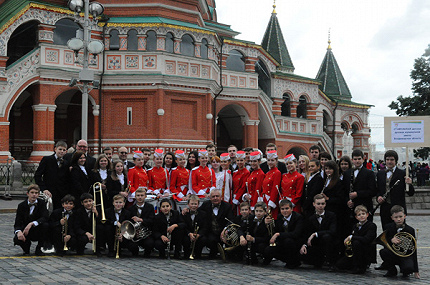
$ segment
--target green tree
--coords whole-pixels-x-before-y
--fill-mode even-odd
[[[423,116],[430,115],[430,44],[424,53],[420,58],[415,59],[414,68],[411,72],[410,76],[412,80],[412,89],[413,93],[412,96],[405,97],[401,95],[397,98],[397,101],[392,101],[388,107],[393,110],[395,110],[397,115],[402,116]],[[430,156],[430,147],[425,147],[414,151],[414,156],[426,159]]]

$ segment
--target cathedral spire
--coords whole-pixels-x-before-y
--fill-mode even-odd
[[[319,88],[328,96],[333,99],[347,100],[351,101],[352,96],[347,84],[344,78],[335,58],[331,47],[330,32],[329,30],[328,46],[327,51],[316,77],[317,80],[321,81],[321,85]]]
[[[289,72],[294,72],[294,66],[290,57],[280,26],[277,18],[276,7],[276,1],[274,1],[272,14],[264,35],[263,37],[261,46],[274,58],[278,61],[280,65],[280,69]]]

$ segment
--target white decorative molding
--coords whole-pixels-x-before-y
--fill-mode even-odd
[[[47,144],[55,144],[55,142],[53,141],[48,141],[38,140],[36,141],[35,139],[33,142],[32,140],[32,144],[44,144],[42,145]]]
[[[33,111],[45,111],[47,110],[51,112],[55,112],[55,111],[57,107],[56,105],[43,104],[39,104],[37,105],[33,105],[32,107]]]

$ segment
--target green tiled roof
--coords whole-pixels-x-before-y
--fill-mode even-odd
[[[290,69],[294,69],[294,66],[290,57],[277,17],[275,12],[273,12],[263,38],[261,46],[274,58],[280,63],[281,67],[285,67]]]
[[[210,31],[210,29],[198,26],[198,25],[176,20],[160,17],[156,17],[152,16],[154,17],[114,17],[110,18],[108,26],[110,24],[141,24],[145,23],[164,24],[180,26],[197,29],[203,30]]]
[[[25,8],[28,4],[33,3],[42,4],[46,5],[53,6],[52,4],[42,2],[42,1],[19,0],[6,0],[0,7],[0,29],[4,25],[19,11],[20,11]]]
[[[352,97],[351,93],[345,80],[338,65],[333,53],[331,47],[329,46],[323,61],[317,74],[316,79],[322,82],[320,88],[326,95],[335,99],[347,100],[350,102]]]

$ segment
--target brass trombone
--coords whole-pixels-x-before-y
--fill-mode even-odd
[[[104,223],[106,222],[106,218],[104,208],[102,185],[100,182],[97,182],[93,184],[93,191],[94,203],[93,207],[99,206],[100,205],[101,207],[101,222]],[[93,211],[92,222],[92,233],[94,237],[94,239],[92,245],[93,252],[95,253],[97,249],[96,244],[96,216],[94,212]],[[100,197],[100,203],[101,204],[97,204],[97,199],[96,194],[99,193]]]

